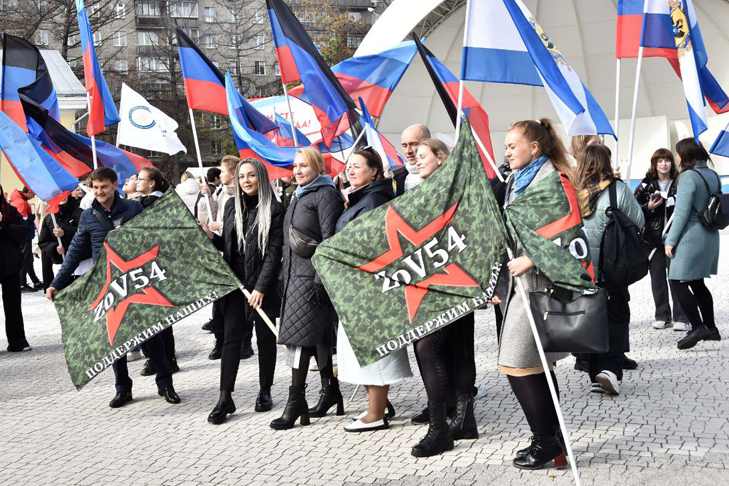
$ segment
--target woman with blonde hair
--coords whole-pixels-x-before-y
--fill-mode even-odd
[[[324,173],[324,160],[317,150],[305,147],[297,153],[293,166],[293,175],[298,186],[286,211],[283,228],[283,264],[281,278],[283,284],[280,328],[278,342],[287,346],[292,359],[292,379],[287,403],[281,417],[271,422],[271,429],[291,429],[300,416],[302,425],[308,425],[310,416],[323,417],[333,405],[337,405],[336,415],[344,415],[344,407],[338,381],[333,374],[332,349],[335,344],[335,335],[337,316],[333,306],[310,260],[318,244],[335,233],[336,223],[343,210],[343,199],[330,177]],[[319,401],[315,407],[309,410],[305,397],[306,379],[311,356],[316,359],[321,379],[321,389]]]

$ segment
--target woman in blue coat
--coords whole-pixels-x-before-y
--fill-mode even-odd
[[[687,138],[677,142],[676,149],[681,168],[672,223],[665,240],[665,254],[670,260],[668,278],[672,281],[679,301],[689,319],[692,329],[677,343],[678,349],[688,349],[694,347],[700,340],[720,340],[720,335],[714,320],[714,309],[712,296],[703,279],[717,273],[719,250],[719,235],[717,230],[707,229],[700,221],[699,214],[706,208],[710,195],[719,191],[721,184],[719,177],[707,164],[709,156],[705,149],[692,138]]]

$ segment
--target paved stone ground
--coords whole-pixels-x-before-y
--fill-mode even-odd
[[[0,484],[129,485],[265,484],[348,485],[373,484],[412,485],[430,484],[547,485],[573,484],[569,471],[523,472],[510,465],[515,450],[524,447],[530,433],[505,379],[496,372],[494,324],[491,312],[479,312],[477,322],[478,396],[476,410],[481,436],[477,441],[459,441],[454,450],[436,458],[414,459],[409,450],[425,432],[425,427],[411,425],[409,419],[425,405],[425,396],[419,376],[393,388],[391,398],[399,413],[390,430],[366,434],[350,434],[341,430],[348,418],[332,416],[312,420],[312,425],[274,433],[267,424],[281,414],[290,375],[281,349],[273,393],[275,409],[259,415],[252,411],[257,391],[257,360],[242,361],[234,398],[239,410],[224,426],[210,426],[205,420],[217,397],[219,363],[206,360],[213,338],[199,329],[210,313],[207,309],[174,326],[181,372],[175,375],[175,385],[184,402],[170,406],[157,396],[153,379],[138,376],[142,361],[129,364],[135,380],[133,404],[114,411],[106,406],[113,393],[113,374],[109,370],[78,393],[69,381],[63,358],[59,324],[53,307],[38,294],[23,294],[27,333],[34,350],[20,354],[5,353],[6,342],[0,339]],[[584,484],[607,485],[685,484],[718,486],[729,483],[729,346],[726,342],[702,344],[690,351],[678,352],[675,345],[680,333],[650,329],[653,306],[647,279],[632,287],[632,357],[640,362],[640,370],[626,373],[620,397],[589,394],[586,375],[572,370],[573,359],[564,360],[558,367],[564,409]],[[729,275],[711,279],[719,328],[729,338]],[[358,413],[366,405],[363,391],[347,406],[348,413]],[[312,375],[308,392],[310,403],[319,395],[318,377]],[[342,390],[348,397],[354,388],[346,384]]]

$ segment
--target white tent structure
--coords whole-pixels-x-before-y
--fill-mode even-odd
[[[614,117],[616,68],[615,47],[616,0],[523,0],[558,48],[577,71],[612,121]],[[642,178],[652,153],[656,148],[673,145],[678,139],[692,135],[681,83],[665,59],[645,58],[643,64],[637,116],[636,146],[631,178]],[[437,22],[427,35],[426,44],[455,74],[459,75],[465,11],[465,1],[441,0],[395,0],[377,21],[363,41],[356,55],[371,53],[396,44],[425,19],[437,14]],[[453,129],[421,61],[417,58],[406,73],[383,114],[380,129],[394,142],[399,142],[399,132],[410,123],[422,122],[446,142],[452,142]],[[490,116],[492,134],[497,160],[502,158],[504,133],[515,120],[556,116],[543,88],[514,85],[468,82],[467,86],[480,100]],[[694,0],[704,38],[709,54],[709,66],[723,87],[729,92],[729,14],[729,0]],[[628,131],[636,64],[636,59],[622,60],[620,94],[620,160],[627,161]],[[719,130],[729,122],[729,115],[715,116],[709,109],[711,129],[702,136],[703,144],[710,146]],[[729,159],[715,160],[722,174],[729,175]]]

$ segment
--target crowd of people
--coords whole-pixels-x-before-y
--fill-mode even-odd
[[[401,147],[406,159],[405,169],[389,174],[377,152],[367,146],[353,151],[339,180],[347,181],[345,190],[326,173],[322,155],[313,148],[300,149],[294,161],[292,177],[270,181],[265,165],[257,160],[226,156],[200,180],[187,171],[175,189],[251,296],[235,290],[212,305],[212,319],[203,327],[215,336],[210,360],[220,359],[220,394],[207,419],[212,424],[221,424],[236,411],[233,395],[240,360],[253,357],[252,337],[255,330],[259,372],[259,389],[254,411],[269,412],[275,404],[272,395],[278,344],[285,346],[292,377],[283,413],[269,424],[277,431],[310,424],[310,417],[324,417],[334,406],[337,416],[345,413],[339,381],[365,386],[368,407],[343,427],[351,433],[386,429],[397,411],[389,399],[389,388],[413,376],[405,348],[371,365],[360,367],[344,329],[311,261],[316,246],[371,210],[419,186],[448,161],[449,148],[423,125],[411,125],[401,133]],[[556,172],[565,175],[577,191],[585,236],[599,286],[601,241],[610,219],[610,209],[620,210],[642,233],[655,305],[655,328],[687,332],[677,343],[679,349],[689,349],[702,341],[721,339],[714,320],[713,299],[703,280],[718,272],[719,234],[703,225],[699,215],[721,183],[704,148],[691,139],[680,140],[674,153],[662,147],[653,154],[649,171],[633,193],[611,166],[611,152],[598,137],[575,137],[569,153],[548,119],[515,122],[506,135],[504,173],[507,181],[491,183],[503,209],[531,193],[525,189]],[[50,299],[74,280],[98,256],[106,234],[155,203],[171,186],[158,169],[146,168],[127,181],[118,181],[115,171],[101,167],[92,173],[84,188],[73,192],[54,215],[48,214],[38,223],[28,201],[34,196],[29,189],[16,190],[7,198],[0,188],[0,272],[9,351],[28,351],[21,309],[21,289],[45,288]],[[557,384],[556,363],[568,353],[547,353],[550,370],[544,369],[528,321],[529,306],[514,289],[517,278],[530,290],[552,285],[512,234],[514,245],[492,300],[497,318],[498,370],[505,375],[531,429],[531,441],[512,461],[517,468],[530,469],[565,465],[564,448],[546,374]],[[411,450],[415,457],[435,456],[453,448],[454,441],[478,439],[479,434],[474,412],[477,373],[474,352],[474,317],[472,313],[414,342],[414,352],[428,404],[411,422],[429,425],[426,434]],[[577,355],[575,368],[586,372],[591,392],[619,395],[624,370],[639,366],[625,354],[629,351],[630,297],[627,284],[606,287],[609,345],[607,352]],[[180,402],[171,377],[178,369],[173,331],[169,328],[141,345],[147,360],[141,374],[155,375],[159,394],[172,405]],[[125,357],[115,362],[116,392],[109,407],[121,407],[132,401],[132,385]],[[307,377],[314,357],[322,388],[313,408],[306,402]],[[32,242],[37,231],[42,263],[43,283],[34,275]],[[278,342],[256,311],[260,307],[272,318],[279,317]],[[54,277],[53,264],[62,264]]]

